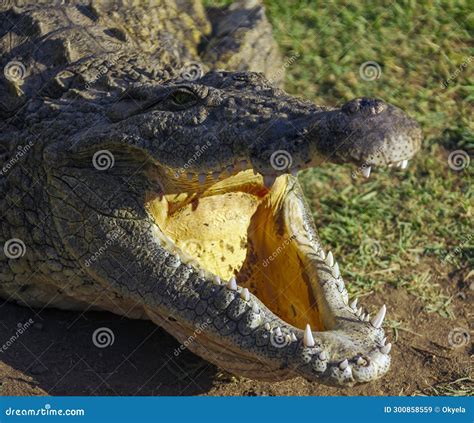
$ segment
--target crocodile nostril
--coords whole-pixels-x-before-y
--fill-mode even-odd
[[[383,101],[376,99],[371,99],[365,98],[361,100],[360,104],[360,108],[362,112],[369,114],[375,115],[380,113],[385,110],[386,106],[386,105]]]
[[[371,110],[372,114],[378,114],[382,112],[386,109],[386,105],[384,102],[376,100],[372,106],[371,105]]]
[[[360,103],[359,99],[355,99],[348,102],[342,106],[342,111],[347,114],[354,114],[358,111],[360,107]]]
[[[366,115],[374,115],[378,114],[382,112],[386,109],[386,104],[382,101],[377,99],[367,98],[361,98],[352,100],[347,103],[342,107],[342,111],[347,114],[351,114],[360,113]]]

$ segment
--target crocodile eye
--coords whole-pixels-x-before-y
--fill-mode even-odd
[[[178,109],[182,109],[193,106],[197,103],[199,99],[197,95],[193,91],[183,88],[181,88],[174,91],[169,95],[167,99],[171,105]]]
[[[352,100],[343,105],[342,110],[344,112],[347,114],[354,114],[358,112],[360,108],[360,101],[359,99],[355,99],[353,100]]]

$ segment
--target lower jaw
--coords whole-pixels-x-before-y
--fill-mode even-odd
[[[144,308],[152,320],[167,330],[183,343],[194,338],[189,348],[204,358],[233,373],[261,380],[282,380],[300,375],[330,385],[348,386],[378,378],[388,371],[390,344],[385,345],[380,313],[372,321],[354,305],[348,306],[348,295],[332,253],[324,254],[308,208],[296,179],[288,175],[281,175],[270,191],[262,187],[260,181],[234,184],[231,178],[222,185],[217,184],[199,195],[175,194],[152,199],[146,205],[158,228],[159,244],[175,255],[179,255],[179,261],[199,270],[203,280],[219,286],[217,291],[243,299],[249,309],[262,307],[264,320],[259,325],[255,337],[262,336],[271,341],[269,347],[249,349],[242,339],[223,336],[218,332],[205,330],[196,337],[196,326],[166,319],[161,311]]]

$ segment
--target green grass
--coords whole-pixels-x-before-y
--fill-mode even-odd
[[[287,70],[286,90],[327,105],[339,104],[358,96],[375,96],[397,105],[417,119],[423,127],[426,137],[423,149],[415,160],[410,163],[409,172],[377,169],[369,181],[350,178],[351,168],[332,165],[302,173],[301,180],[314,211],[314,216],[324,243],[334,249],[353,294],[363,295],[382,288],[387,282],[422,300],[427,312],[436,312],[446,317],[455,317],[450,297],[445,288],[453,271],[458,270],[461,280],[473,265],[472,164],[460,171],[451,170],[447,159],[451,151],[461,149],[472,155],[474,136],[472,130],[474,89],[473,78],[474,62],[471,35],[474,23],[474,14],[467,1],[423,2],[363,2],[357,3],[340,1],[323,3],[308,1],[282,1],[267,2],[267,11],[284,58],[299,57]],[[378,79],[367,81],[360,77],[359,70],[361,63],[374,60],[382,70]],[[444,284],[435,282],[434,272],[439,274]],[[447,87],[441,84],[449,79]]]
[[[423,127],[426,137],[423,149],[411,163],[407,172],[380,169],[375,171],[369,180],[351,179],[351,168],[332,165],[304,172],[300,178],[310,203],[324,244],[334,250],[353,294],[366,295],[382,288],[387,283],[402,289],[422,301],[426,312],[436,312],[447,318],[455,317],[447,288],[454,273],[457,280],[465,280],[473,263],[472,164],[460,171],[452,170],[448,164],[449,153],[460,148],[473,156],[474,136],[472,131],[474,90],[473,78],[474,62],[471,34],[474,26],[474,14],[467,1],[397,1],[357,2],[341,1],[327,2],[278,0],[266,2],[268,14],[285,61],[291,63],[287,70],[286,90],[320,104],[337,105],[358,96],[375,96],[399,106],[415,118]],[[359,70],[361,63],[374,60],[381,68],[379,79],[367,81],[360,77]],[[225,5],[229,1],[211,2]]]
[[[413,395],[422,396],[472,396],[474,389],[474,380],[468,375],[471,369],[466,369],[466,376],[453,381],[437,384],[420,392],[420,390]]]

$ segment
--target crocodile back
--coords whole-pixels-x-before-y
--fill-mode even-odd
[[[79,91],[88,91],[91,87],[111,89],[124,86],[133,81],[159,80],[167,77],[165,70],[169,73],[191,60],[197,60],[197,50],[203,36],[209,32],[209,26],[199,2],[180,2],[179,6],[173,1],[154,0],[146,2],[94,2],[87,6],[81,2],[64,6],[41,4],[33,2],[0,10],[0,67],[3,71],[0,75],[0,121],[13,117],[31,98],[59,98],[72,89]]]

